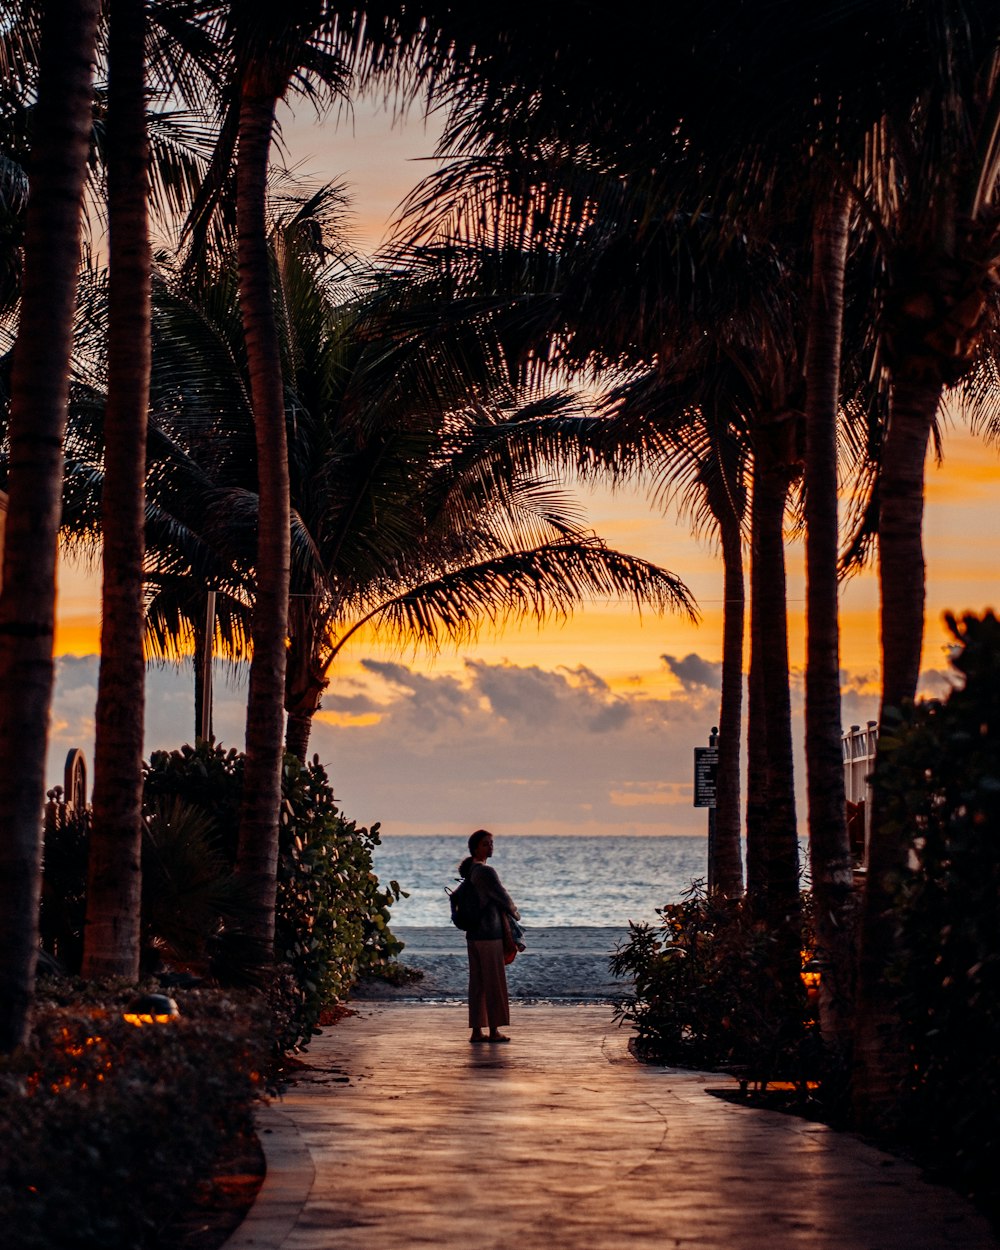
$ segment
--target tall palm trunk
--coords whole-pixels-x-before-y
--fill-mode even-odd
[[[243,89],[239,127],[239,156],[237,174],[237,219],[240,296],[255,419],[259,499],[255,599],[246,737],[246,765],[236,868],[247,889],[248,933],[257,945],[259,962],[266,964],[273,956],[274,917],[281,781],[287,621],[290,572],[290,509],[287,444],[279,340],[272,297],[266,231],[266,192],[268,161],[277,94],[260,87],[252,71]]]
[[[879,481],[879,571],[881,596],[880,619],[883,681],[881,715],[915,697],[918,680],[924,628],[925,594],[925,566],[922,541],[925,465],[928,442],[943,388],[937,370],[929,377],[897,367],[892,380],[889,423],[883,447]]]
[[[108,133],[110,302],[108,401],[105,422],[105,471],[102,503],[103,567],[101,658],[96,717],[93,822],[89,853],[83,976],[138,978],[140,951],[142,759],[144,721],[143,588],[146,429],[150,375],[151,258],[148,231],[148,145],[145,114],[144,0],[112,0],[110,11]]]
[[[879,484],[879,543],[883,672],[883,693],[879,724],[884,737],[902,704],[915,696],[922,643],[925,593],[922,536],[924,469],[928,440],[941,395],[941,380],[897,367],[891,389],[889,426],[885,440]],[[895,930],[892,907],[898,881],[907,868],[908,838],[906,829],[889,831],[881,820],[876,790],[872,819],[861,929],[852,1089],[854,1118],[860,1126],[873,1130],[892,1127],[908,1072],[896,996],[887,974],[895,956]]]
[[[720,710],[713,879],[719,894],[726,898],[739,898],[743,891],[740,796],[740,749],[742,730],[743,651],[745,624],[745,591],[741,527],[729,500],[726,507],[722,507],[716,515],[719,522],[724,568],[723,650]]]
[[[197,597],[192,626],[193,640],[195,739],[214,740],[213,712],[213,667],[216,618],[216,591],[207,588],[204,597],[203,611],[198,611]]]
[[[14,354],[9,428],[10,482],[0,609],[0,842],[0,1051],[8,1051],[26,1038],[37,954],[41,822],[45,788],[45,761],[52,686],[57,531],[60,517],[64,434],[80,241],[82,196],[91,131],[93,69],[99,0],[70,1],[45,7],[38,101],[35,111],[20,328]]]
[[[805,495],[807,596],[807,651],[805,725],[810,848],[817,951],[822,968],[819,1005],[822,1035],[832,1057],[847,1055],[853,1011],[853,950],[850,928],[853,876],[847,824],[842,747],[839,641],[837,459],[837,426],[844,280],[849,216],[847,196],[834,189],[817,204],[813,224],[813,269],[807,361]]]
[[[759,557],[761,515],[758,495],[755,486],[751,510],[751,547],[750,662],[748,678],[746,847],[747,897],[751,912],[760,919],[766,912],[769,875],[769,859],[766,832],[767,792],[767,727],[766,704],[763,689],[762,632],[763,601],[765,594],[763,562]],[[754,478],[755,484],[759,467],[755,456],[754,463]]]
[[[774,930],[797,933],[799,918],[799,869],[794,785],[788,657],[786,585],[783,527],[788,481],[785,467],[765,463],[754,475],[754,507],[757,512],[757,546],[753,554],[759,568],[758,650],[761,669],[761,694],[766,725],[766,808],[763,825],[767,849],[767,870],[765,916]]]
[[[308,612],[301,614],[290,630],[291,636],[287,658],[285,704],[287,715],[285,750],[305,764],[313,719],[320,705],[322,696],[328,684],[325,674],[319,672],[315,657],[318,641],[316,624]]]
[[[285,748],[288,754],[293,755],[302,762],[306,762],[311,731],[312,721],[312,714],[307,712],[296,712],[289,714],[287,721]]]

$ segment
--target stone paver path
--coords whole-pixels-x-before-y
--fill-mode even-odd
[[[515,1005],[509,1046],[470,1046],[461,1005],[393,1004],[367,1007],[314,1041],[303,1077],[261,1118],[269,1171],[258,1202],[225,1250],[577,1250],[964,1250],[996,1248],[985,1221],[951,1191],[924,1181],[917,1170],[846,1135],[779,1113],[749,1110],[706,1095],[705,1086],[725,1084],[723,1077],[636,1064],[607,1007]]]

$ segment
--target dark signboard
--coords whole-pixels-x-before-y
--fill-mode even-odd
[[[716,807],[716,778],[718,759],[718,747],[699,747],[694,749],[694,807],[712,808]]]

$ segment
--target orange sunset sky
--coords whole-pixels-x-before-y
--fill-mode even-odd
[[[346,814],[364,823],[381,819],[385,835],[426,832],[459,833],[484,824],[500,833],[668,834],[705,832],[705,814],[691,808],[691,748],[703,742],[717,715],[721,627],[721,564],[711,544],[695,542],[672,516],[653,511],[642,495],[600,489],[581,493],[594,529],[614,547],[665,565],[687,582],[703,615],[698,627],[678,618],[638,617],[618,604],[589,604],[565,625],[525,626],[436,657],[383,651],[372,638],[359,636],[338,667],[310,746],[327,763]],[[947,666],[947,637],[941,614],[997,606],[998,539],[994,520],[1000,495],[1000,460],[996,449],[970,438],[957,414],[946,420],[944,465],[929,467],[926,537],[928,600],[923,689],[939,693]],[[416,116],[396,127],[383,109],[364,105],[349,119],[317,125],[306,107],[283,120],[287,164],[316,179],[344,179],[355,197],[355,240],[368,251],[377,246],[401,197],[429,167],[419,161],[432,153],[438,129]],[[67,749],[81,745],[92,758],[99,624],[99,570],[65,566],[61,570],[57,651],[60,658],[49,765],[50,784],[59,780]],[[848,581],[842,592],[842,656],[845,726],[876,716],[878,686],[877,585],[871,572]],[[151,669],[147,705],[147,749],[176,746],[192,737],[192,677],[188,669]],[[788,549],[790,642],[796,731],[800,739],[804,649],[802,544],[792,541]],[[242,746],[245,689],[238,674],[219,672],[216,684],[216,734],[229,746]]]

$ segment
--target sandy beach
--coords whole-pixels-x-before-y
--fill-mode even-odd
[[[507,969],[511,998],[522,1001],[543,1002],[607,1003],[627,992],[628,984],[611,978],[607,958],[628,934],[623,928],[573,926],[528,929],[525,934],[526,948]],[[354,998],[402,1001],[445,1002],[466,998],[468,969],[464,935],[458,929],[439,927],[393,927],[393,932],[406,944],[400,962],[423,973],[421,980],[397,988],[376,982],[365,982],[353,993]]]

